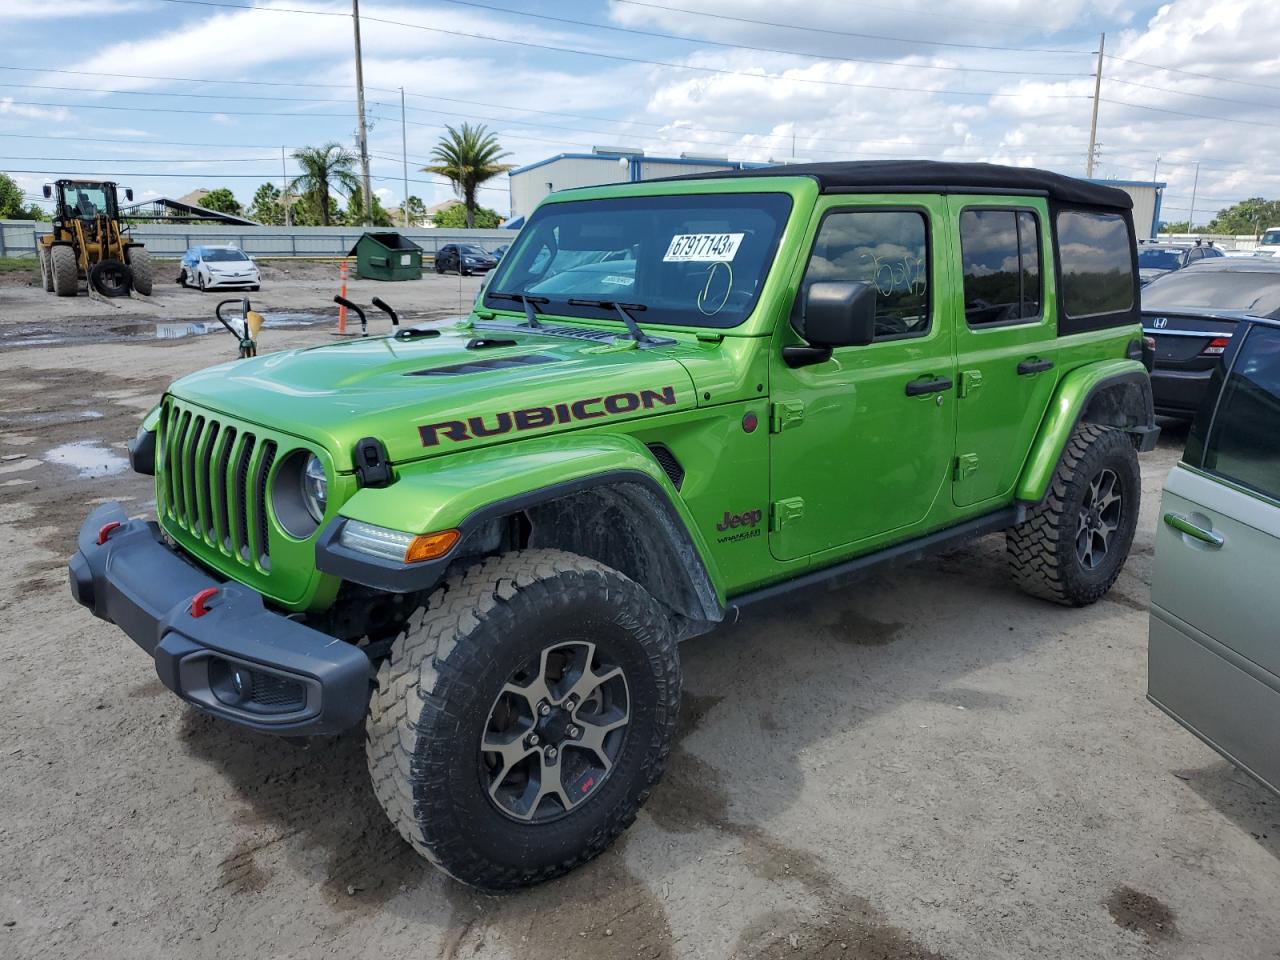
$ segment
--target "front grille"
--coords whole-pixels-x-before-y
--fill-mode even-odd
[[[270,473],[279,449],[276,442],[202,412],[170,400],[163,413],[158,440],[161,456],[159,487],[163,502],[157,505],[169,521],[236,562],[267,572],[270,568],[270,530],[267,513],[267,498]]]

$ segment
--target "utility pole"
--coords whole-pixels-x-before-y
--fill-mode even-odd
[[[287,171],[286,160],[286,148],[282,145],[281,149],[282,169],[282,203],[284,210],[284,222],[285,226],[291,226],[291,212]]]
[[[400,87],[402,114],[402,152],[404,187],[401,209],[403,226],[410,227],[407,205],[409,194],[407,159],[407,122],[405,118],[405,103],[404,88]]]
[[[1153,170],[1153,174],[1152,181],[1154,182],[1158,181],[1158,169],[1161,158],[1157,155],[1154,162]]]
[[[1105,41],[1105,33],[1100,33],[1098,56],[1095,77],[1095,89],[1093,99],[1089,149],[1086,166],[1086,177],[1093,177],[1096,148],[1097,125],[1100,101],[1100,89],[1102,76]]]
[[[358,0],[352,0],[353,12],[358,129],[357,133],[361,165],[364,214],[364,225],[370,225],[372,221],[372,205],[370,172],[365,114],[362,62]]]
[[[1194,232],[1194,222],[1196,195],[1198,186],[1198,180],[1199,162],[1197,161],[1195,165],[1195,172],[1190,204],[1190,213],[1188,223],[1188,232]]]

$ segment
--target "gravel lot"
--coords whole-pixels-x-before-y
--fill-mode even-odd
[[[63,572],[77,526],[93,504],[117,498],[138,514],[151,509],[151,483],[116,468],[140,416],[173,377],[234,355],[234,342],[223,333],[158,340],[154,323],[210,318],[215,297],[162,285],[154,303],[60,300],[10,279],[0,289],[0,597],[0,957],[22,958],[463,957],[575,960],[619,958],[1016,958],[1280,958],[1280,803],[1144,701],[1148,586],[1160,486],[1185,437],[1174,427],[1143,462],[1144,510],[1133,554],[1112,595],[1090,609],[1061,610],[1022,596],[1007,583],[1000,537],[845,588],[796,598],[684,646],[685,724],[667,776],[631,831],[606,855],[569,878],[517,896],[486,898],[438,876],[405,847],[378,809],[366,780],[360,733],[299,748],[206,719],[166,693],[143,652],[71,601]],[[263,351],[329,338],[337,268],[325,264],[270,276],[254,301],[272,315],[324,310],[322,325],[267,328]],[[477,281],[430,275],[419,284],[352,283],[354,300],[381,294],[414,318],[446,315],[473,297]]]

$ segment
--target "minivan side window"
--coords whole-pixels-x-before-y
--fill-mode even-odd
[[[857,210],[832,212],[823,219],[801,286],[802,291],[814,282],[860,281],[872,285],[876,291],[875,340],[886,340],[925,335],[930,327],[928,223],[925,214],[915,210]]]
[[[1280,329],[1255,325],[1249,332],[1225,381],[1204,454],[1203,469],[1280,502],[1280,430],[1275,429],[1280,420]]]
[[[961,212],[959,223],[966,321],[972,327],[1009,324],[1039,318],[1041,311],[1041,261],[1038,220],[1031,211],[972,209]]]
[[[1061,297],[1066,318],[1077,320],[1114,314],[1124,314],[1133,310],[1135,282],[1129,230],[1125,218],[1119,214],[1070,209],[1062,209],[1056,215],[1057,244],[1062,285]]]

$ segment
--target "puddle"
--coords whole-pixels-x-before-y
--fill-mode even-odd
[[[106,476],[122,472],[128,467],[128,460],[107,448],[97,441],[77,441],[58,446],[47,451],[45,455],[46,461],[76,468],[81,478],[89,478]]]
[[[113,326],[109,332],[122,337],[152,339],[179,339],[217,333],[227,334],[225,328],[216,319],[205,321],[163,321],[152,323],[144,322]],[[326,322],[336,322],[329,313],[309,312],[273,312],[265,314],[264,329],[300,328]],[[227,313],[227,320],[238,327],[241,322],[239,313]]]

